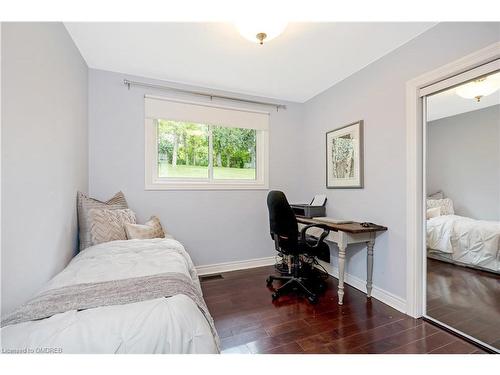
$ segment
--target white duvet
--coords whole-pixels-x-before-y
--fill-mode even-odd
[[[457,262],[473,265],[499,272],[500,270],[500,222],[490,221],[482,221],[456,215],[444,215],[433,218],[427,220],[427,248],[443,253],[449,258]]]
[[[69,353],[217,353],[217,347],[209,325],[203,314],[189,297],[182,295],[176,295],[169,298],[162,298],[123,305],[109,306],[79,311],[69,311],[43,320],[26,322],[1,328],[1,344],[3,352],[42,352],[48,348],[56,352]],[[190,257],[178,241],[171,239],[115,241],[91,247],[79,253],[62,272],[55,276],[41,291],[57,288],[73,284],[114,280],[151,275],[168,272],[179,272],[191,277],[197,287],[201,290],[195,269]]]

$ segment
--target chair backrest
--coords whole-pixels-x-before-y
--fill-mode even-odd
[[[292,252],[297,249],[298,235],[298,224],[294,213],[288,202],[284,193],[280,191],[270,191],[267,198],[267,202],[269,213],[270,229],[271,237],[275,240],[279,241],[279,247],[286,252]],[[278,239],[274,236],[277,235]]]

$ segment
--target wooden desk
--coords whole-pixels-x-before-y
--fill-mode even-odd
[[[336,224],[319,219],[311,219],[297,216],[297,220],[299,224],[299,230],[309,224],[324,224],[331,230],[325,240],[336,243],[339,249],[339,272],[338,301],[339,305],[343,305],[345,269],[345,257],[347,246],[351,244],[362,243],[366,243],[367,249],[367,297],[370,298],[372,290],[373,264],[373,253],[376,235],[379,232],[387,231],[387,227],[376,225],[365,227],[361,226],[361,223],[355,222],[343,224]],[[314,235],[313,229],[311,229],[309,234]]]

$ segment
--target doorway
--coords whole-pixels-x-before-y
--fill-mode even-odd
[[[453,331],[494,351],[500,351],[500,249],[500,70],[485,73],[483,68],[479,76],[433,93],[431,86],[423,98],[423,188],[425,204],[425,216],[422,229],[425,234],[423,275],[424,283],[424,318]],[[493,62],[490,66],[494,70],[497,64]]]
[[[485,294],[492,299],[499,281],[493,269],[482,269],[483,263],[479,264],[465,265],[466,258],[458,256],[448,261],[432,256],[444,254],[428,254],[427,212],[429,195],[433,195],[434,200],[447,200],[446,192],[427,185],[428,173],[426,164],[428,147],[428,105],[433,106],[429,111],[434,112],[435,120],[451,116],[436,114],[436,102],[439,94],[451,89],[456,96],[456,89],[460,86],[480,79],[500,70],[500,42],[492,45],[445,66],[409,81],[407,85],[407,314],[417,318],[422,317],[440,324],[444,327],[482,345],[492,351],[497,351],[496,334],[490,330],[492,338],[483,338],[486,342],[477,337],[477,330],[489,331],[487,326],[480,326],[483,322],[479,323],[477,317],[469,316],[458,324],[460,318],[457,306],[438,306],[439,300],[448,301],[454,297],[471,302],[481,311],[486,311],[487,307],[480,308],[478,303],[474,303],[473,296],[485,301],[485,295],[467,285],[466,281],[476,280],[476,284],[491,291]],[[460,196],[457,213],[461,213],[460,217],[475,216],[468,219],[478,220],[495,218],[485,216],[485,212],[472,214],[461,202],[467,198]],[[436,311],[446,312],[456,317],[445,322],[438,319]],[[449,290],[451,284],[465,293],[460,296],[456,294],[445,296],[444,292]],[[474,324],[476,330],[461,331],[466,327],[465,319]],[[477,94],[471,98],[469,104],[476,102],[487,102],[482,98],[476,99]],[[428,299],[427,292],[428,282],[433,298]],[[455,215],[442,207],[446,214],[440,216]],[[485,276],[482,282],[477,281],[478,275]],[[435,224],[447,218],[435,219]],[[491,305],[493,311],[498,311],[498,307]],[[490,288],[483,287],[489,283],[485,280],[490,280]],[[444,275],[449,275],[449,280],[444,279]],[[456,281],[450,281],[453,274]],[[500,164],[500,156],[495,160]],[[451,191],[451,195],[456,196],[456,192]],[[433,184],[437,183],[433,175]],[[438,130],[438,125],[431,131]],[[428,314],[427,307],[433,314]],[[463,271],[459,275],[455,271]],[[430,275],[426,274],[429,268]]]

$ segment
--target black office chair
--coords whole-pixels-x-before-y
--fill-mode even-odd
[[[286,198],[283,192],[279,191],[270,191],[267,198],[267,203],[269,212],[270,228],[270,233],[275,243],[276,250],[283,255],[290,257],[290,267],[285,267],[285,272],[287,275],[278,276],[270,275],[266,281],[269,288],[275,279],[286,282],[272,294],[273,301],[286,293],[292,291],[296,291],[306,296],[311,303],[317,303],[318,299],[317,294],[313,292],[309,281],[316,281],[319,285],[319,280],[311,276],[311,271],[305,276],[304,267],[304,262],[301,261],[301,257],[312,259],[317,255],[329,251],[328,245],[324,241],[325,237],[329,234],[329,229],[326,225],[318,224],[313,224],[305,226],[301,231],[299,237],[298,225],[295,215]],[[318,238],[307,236],[306,231],[313,226],[324,230]]]

